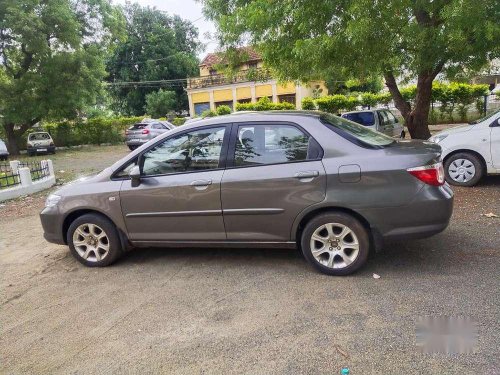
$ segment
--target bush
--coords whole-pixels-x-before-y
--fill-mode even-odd
[[[306,97],[302,99],[302,103],[301,103],[303,111],[304,110],[314,110],[316,109],[316,105],[312,97]]]
[[[175,109],[177,104],[177,95],[175,91],[160,90],[150,93],[145,96],[146,104],[144,108],[147,114],[148,114],[155,118],[162,116],[164,116],[169,112]]]
[[[343,109],[348,105],[348,99],[345,95],[341,95],[337,94],[338,95],[325,96],[315,100],[319,110],[335,114],[339,113]]]
[[[376,106],[378,102],[378,97],[376,94],[370,93],[362,93],[361,96],[361,104],[365,107],[370,108]]]
[[[226,105],[220,105],[216,110],[217,115],[221,116],[222,115],[227,115],[231,113],[232,112],[230,107]]]
[[[201,115],[202,118],[210,117],[214,117],[218,115],[217,114],[215,111],[208,109],[204,111],[203,111]]]
[[[258,111],[279,110],[291,110],[296,109],[294,105],[288,102],[274,103],[267,97],[261,97],[257,103],[237,103],[236,107],[236,111]]]
[[[176,126],[180,126],[184,124],[186,122],[186,118],[181,117],[177,117],[173,119],[172,119],[171,123]]]

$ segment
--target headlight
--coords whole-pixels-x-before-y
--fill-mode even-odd
[[[433,142],[438,144],[439,143],[443,140],[448,136],[447,134],[443,134],[441,135],[437,135],[430,138],[429,140]]]
[[[45,203],[45,207],[55,207],[61,198],[61,196],[54,194],[50,194],[47,198]]]

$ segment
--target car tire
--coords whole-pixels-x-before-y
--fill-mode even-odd
[[[339,276],[351,274],[356,271],[364,265],[368,258],[370,245],[369,234],[365,227],[356,219],[351,215],[341,212],[331,212],[318,215],[308,222],[302,232],[301,239],[301,246],[303,254],[307,261],[313,265],[316,269],[325,274]],[[317,238],[321,238],[321,241],[313,240],[313,235]]]
[[[81,263],[89,267],[105,267],[115,262],[123,253],[121,244],[117,230],[115,226],[110,220],[103,216],[98,214],[84,214],[73,221],[69,227],[67,234],[67,242],[73,256]]]
[[[400,137],[401,139],[405,139],[406,135],[406,132],[403,130],[400,135]]]
[[[444,168],[446,180],[450,185],[469,187],[476,185],[483,176],[484,172],[484,167],[482,162],[479,157],[471,153],[465,152],[461,152],[452,155],[445,160]]]
[[[134,151],[137,147],[138,146],[133,146],[129,145],[128,147],[130,151]]]

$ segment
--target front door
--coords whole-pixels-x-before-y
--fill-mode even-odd
[[[141,170],[141,184],[132,188],[131,181],[125,180],[120,191],[121,206],[129,237],[133,241],[188,241],[221,240],[226,239],[222,214],[220,196],[220,184],[224,169],[224,158],[227,147],[229,133],[225,126],[212,126],[175,134],[145,152],[139,159]]]
[[[495,169],[500,170],[500,118],[499,116],[491,126],[491,135],[490,146],[492,159],[492,163]]]
[[[225,226],[228,240],[245,241],[283,242],[290,240],[292,223],[299,213],[307,207],[324,199],[326,191],[326,175],[321,161],[322,151],[318,143],[298,126],[287,123],[253,123],[249,124],[234,124],[229,151],[228,166],[222,179],[221,196]]]

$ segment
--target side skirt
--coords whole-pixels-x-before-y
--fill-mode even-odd
[[[292,241],[282,242],[263,242],[225,241],[218,241],[220,242],[212,241],[134,241],[130,243],[135,247],[173,247],[177,248],[182,247],[211,247],[234,248],[281,248],[292,249],[297,247],[296,243]]]

